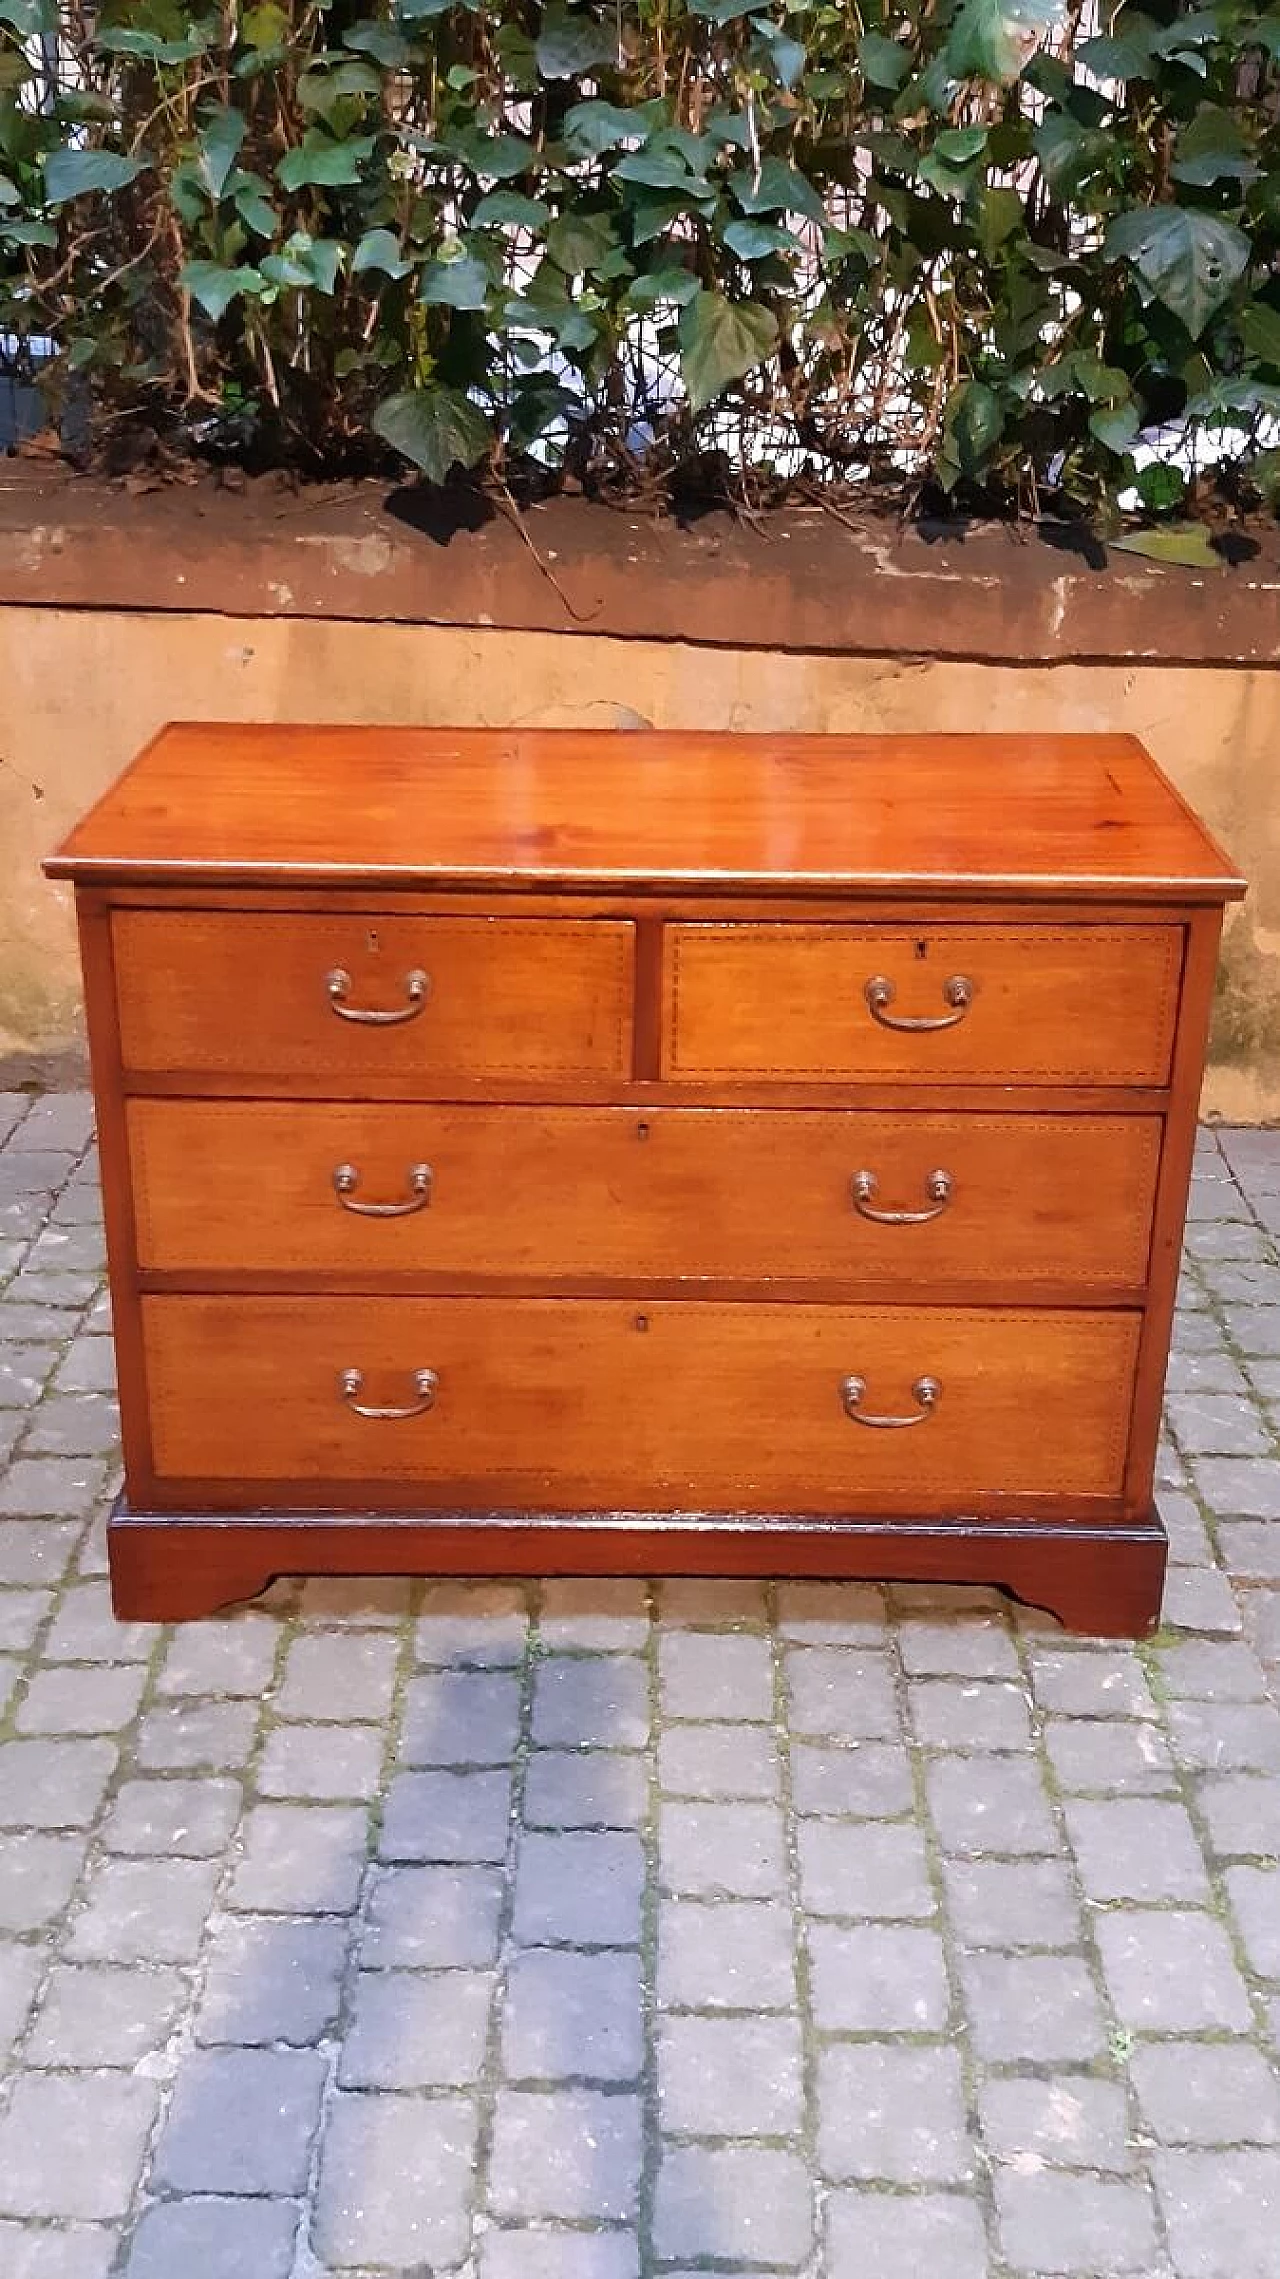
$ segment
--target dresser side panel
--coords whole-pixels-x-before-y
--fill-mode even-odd
[[[131,1494],[151,1472],[149,1404],[137,1280],[137,1241],[129,1146],[125,1117],[125,1097],[109,901],[95,891],[80,888],[75,896],[97,1135],[125,1473]]]
[[[1126,1509],[1136,1513],[1148,1507],[1151,1499],[1188,1197],[1222,922],[1221,909],[1187,912],[1187,937],[1173,1058],[1171,1088],[1157,1190],[1148,1290],[1134,1391],[1134,1406],[1125,1479]]]

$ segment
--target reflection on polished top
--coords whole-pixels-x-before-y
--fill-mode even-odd
[[[749,735],[684,731],[509,730],[204,723],[166,726],[47,862],[51,875],[106,881],[448,884],[655,891],[696,881],[699,891],[762,888],[943,896],[977,889],[1027,900],[1104,890],[1132,899],[1220,900],[1245,890],[1233,867],[1135,739],[1122,735]]]

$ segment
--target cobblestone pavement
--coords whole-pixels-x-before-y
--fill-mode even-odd
[[[994,1594],[832,1585],[287,1583],[233,1616],[171,1630],[112,1622],[101,1529],[116,1459],[111,1356],[87,1102],[0,1097],[0,2047],[0,2279],[299,2279],[388,2272],[487,2279],[627,2279],[760,2270],[826,2279],[968,2279],[1034,2273],[1277,2279],[1280,2263],[1280,1132],[1202,1135],[1160,1497],[1174,1547],[1165,1630],[1142,1650],[1076,1641]]]

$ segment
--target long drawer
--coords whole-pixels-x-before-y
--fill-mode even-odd
[[[250,1077],[326,1076],[338,1083],[373,1076],[414,1077],[426,1097],[452,1082],[484,1079],[588,1076],[615,1080],[631,1072],[634,927],[626,921],[516,918],[388,918],[332,913],[268,914],[126,910],[113,914],[112,935],[123,1062],[129,1073],[241,1074]]]
[[[159,1483],[222,1482],[243,1501],[247,1483],[267,1483],[275,1499],[342,1507],[382,1484],[427,1506],[520,1504],[553,1509],[664,1508],[968,1514],[1007,1496],[1112,1497],[1119,1495],[1140,1317],[1129,1313],[652,1302],[642,1310],[621,1300],[286,1299],[156,1296],[141,1301],[155,1471]]]
[[[127,1106],[139,1265],[179,1273],[326,1274],[363,1281],[411,1275],[522,1276],[552,1280],[777,1278],[929,1284],[1104,1286],[1139,1291],[1145,1279],[1161,1129],[1158,1118],[670,1109],[481,1107],[137,1099]]]
[[[1182,935],[1176,926],[941,925],[921,928],[821,924],[690,923],[667,929],[663,1073],[672,1080],[842,1083],[880,1078],[934,1085],[967,1081],[1159,1087],[1168,1078],[1179,991]]]

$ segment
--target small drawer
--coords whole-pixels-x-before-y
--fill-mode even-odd
[[[438,1508],[663,1509],[976,1515],[1009,1497],[1119,1497],[1140,1319],[1136,1313],[523,1299],[259,1299],[160,1295],[141,1301],[155,1468],[160,1487],[233,1498],[350,1508],[376,1487],[384,1499]]]
[[[1158,1117],[858,1113],[820,1110],[560,1108],[132,1098],[127,1110],[139,1266],[178,1274],[327,1275],[352,1285],[431,1277],[516,1277],[596,1285],[620,1278],[840,1282],[927,1293],[949,1282],[1019,1296],[1027,1283],[1072,1293],[1087,1285],[1135,1294],[1145,1285],[1161,1128]]]
[[[1182,934],[1178,926],[909,926],[672,924],[666,941],[663,1073],[671,1080],[848,1084],[879,1079],[924,1083],[1005,1082],[1040,1084],[1162,1086],[1168,1079],[1180,980]]]
[[[290,1075],[353,1081],[386,1077],[419,1079],[425,1094],[453,1082],[569,1076],[616,1079],[630,1072],[634,930],[627,921],[412,917],[316,913],[273,915],[125,910],[113,914],[112,933],[123,1060],[127,1072],[238,1076],[276,1091]]]

